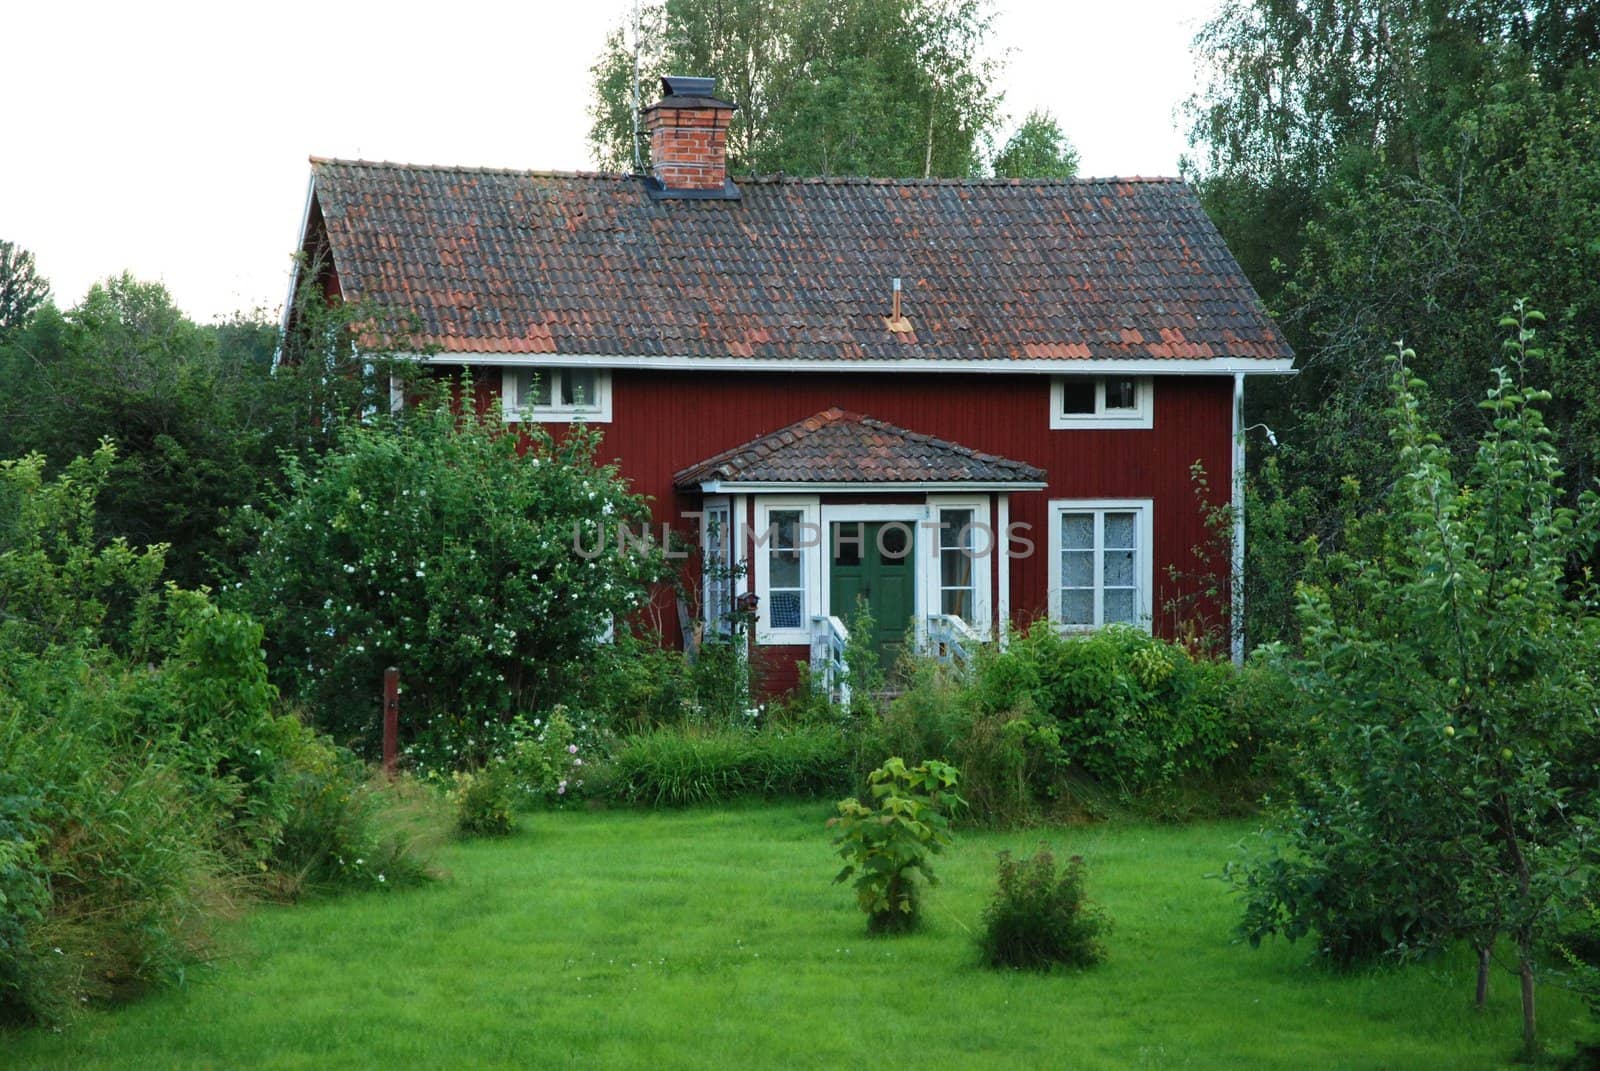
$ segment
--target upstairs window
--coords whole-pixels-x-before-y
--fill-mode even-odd
[[[1153,387],[1151,377],[1124,375],[1074,375],[1054,377],[1052,381],[1050,424],[1051,429],[1100,428],[1148,429],[1152,427],[1153,405]]]
[[[611,418],[610,372],[603,369],[545,367],[521,367],[502,369],[502,404],[508,421],[515,422],[525,418],[546,422],[609,422]]]

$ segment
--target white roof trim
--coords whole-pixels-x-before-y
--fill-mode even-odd
[[[1161,358],[1131,359],[1013,359],[1005,358],[935,359],[741,358],[734,357],[586,355],[527,353],[443,352],[434,354],[400,353],[397,357],[449,365],[577,367],[590,366],[668,370],[907,372],[959,373],[964,372],[995,372],[1071,374],[1212,375],[1252,374],[1295,375],[1292,359],[1216,358],[1195,359]]]
[[[273,357],[273,366],[276,367],[281,357],[283,341],[287,334],[295,298],[299,283],[302,255],[305,243],[310,210],[315,194],[315,176],[314,171],[308,182],[295,251],[292,257],[289,284],[280,319],[279,346]]]
[[[818,493],[837,492],[860,493],[885,492],[927,492],[932,493],[1029,491],[1046,489],[1047,483],[1040,481],[1009,482],[991,481],[897,481],[865,482],[831,481],[755,482],[710,480],[701,482],[700,489],[703,494],[742,493]]]

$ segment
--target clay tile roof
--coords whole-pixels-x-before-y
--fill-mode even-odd
[[[709,481],[768,484],[775,483],[965,483],[993,485],[1041,483],[1045,478],[1044,470],[908,430],[862,415],[835,407],[719,454],[674,475],[677,488],[696,488]]]
[[[343,293],[420,325],[411,340],[449,352],[800,359],[1009,359],[1289,358],[1290,350],[1188,186],[1178,179],[991,180],[738,179],[741,201],[652,201],[638,177],[431,167],[313,159],[314,225],[323,226]],[[902,277],[908,333],[886,331],[893,277]]]

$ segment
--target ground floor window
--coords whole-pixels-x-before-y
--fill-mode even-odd
[[[1050,617],[1067,628],[1087,629],[1116,623],[1150,626],[1152,596],[1151,503],[1147,500],[1086,501],[1057,500],[1050,503]]]
[[[708,635],[725,636],[731,632],[734,592],[734,562],[730,505],[726,501],[706,504],[702,518],[703,617]]]
[[[940,612],[958,617],[970,624],[976,623],[975,602],[975,511],[970,508],[944,508],[939,510],[939,564]]]

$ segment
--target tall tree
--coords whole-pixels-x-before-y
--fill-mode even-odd
[[[33,254],[9,241],[0,239],[0,338],[22,326],[44,302],[49,294],[49,284],[37,271]]]
[[[811,175],[966,176],[979,173],[998,110],[997,64],[983,54],[993,16],[990,0],[661,0],[641,8],[638,48],[641,107],[652,103],[658,78],[666,72],[716,76],[719,93],[740,105],[729,131],[730,166],[737,170]],[[609,35],[592,72],[591,149],[601,167],[630,170],[634,162],[633,105],[634,52],[631,29],[620,28]],[[640,154],[649,160],[641,132]]]
[[[1381,0],[1357,5],[1304,0],[1228,0],[1195,41],[1210,74],[1205,91],[1190,102],[1192,171],[1207,209],[1296,348],[1303,375],[1252,391],[1250,419],[1275,425],[1286,443],[1280,470],[1290,486],[1312,488],[1319,507],[1305,512],[1305,535],[1338,538],[1337,505],[1348,492],[1342,478],[1353,475],[1368,503],[1388,484],[1382,422],[1387,325],[1403,322],[1432,388],[1421,401],[1460,459],[1487,420],[1476,405],[1494,348],[1488,326],[1511,300],[1528,296],[1552,313],[1547,348],[1556,400],[1548,412],[1568,471],[1587,479],[1600,459],[1600,408],[1593,400],[1600,375],[1600,244],[1594,243],[1600,136],[1591,118],[1600,107],[1600,19],[1591,7],[1550,0]]]
[[[1055,117],[1049,111],[1032,111],[997,155],[994,164],[995,176],[1002,178],[1070,178],[1076,175],[1079,162],[1078,153],[1061,129]]]

